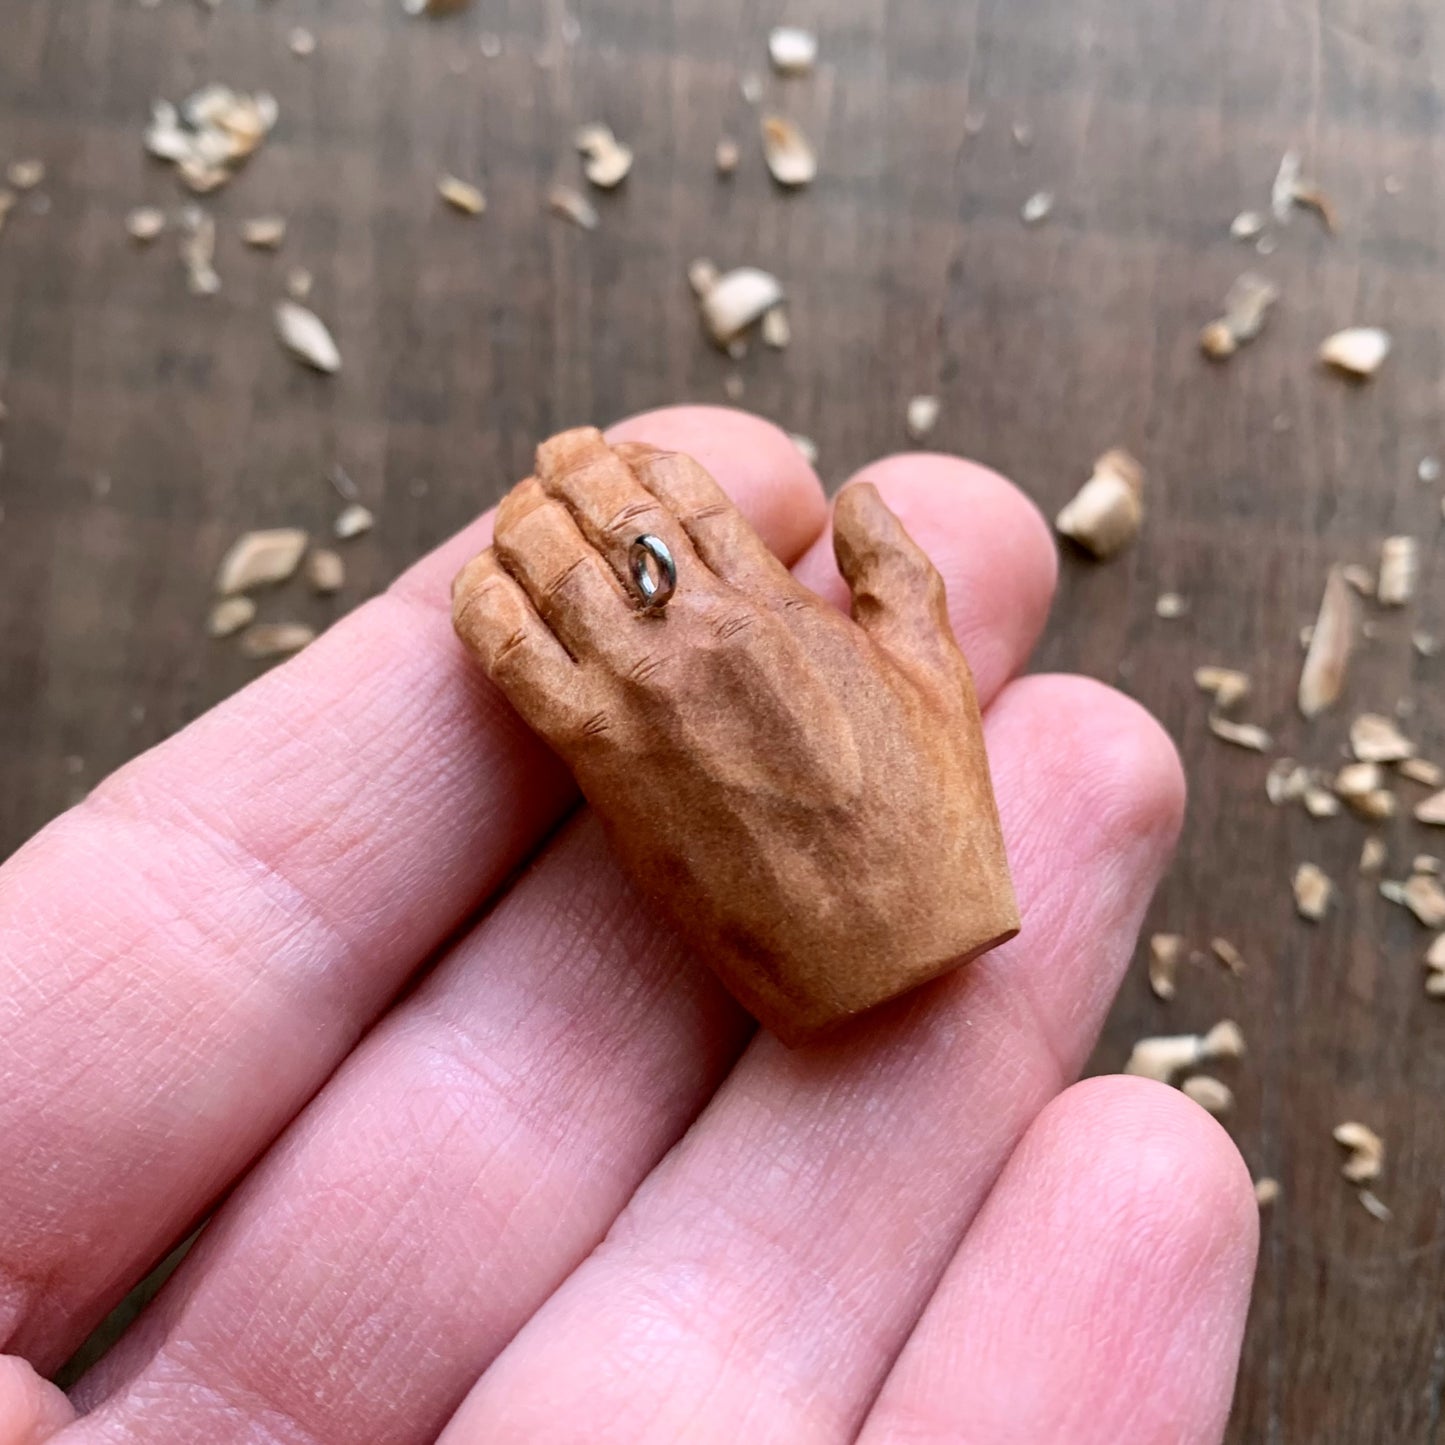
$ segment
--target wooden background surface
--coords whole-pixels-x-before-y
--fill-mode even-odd
[[[1152,920],[1200,945],[1222,933],[1249,959],[1244,979],[1192,965],[1168,1008],[1130,979],[1097,1060],[1117,1068],[1135,1036],[1239,1018],[1250,1041],[1231,1127],[1254,1171],[1279,1177],[1284,1196],[1268,1217],[1232,1439],[1241,1442],[1445,1441],[1445,1008],[1422,995],[1423,932],[1355,874],[1362,826],[1268,807],[1261,760],[1211,739],[1189,675],[1204,660],[1245,667],[1283,750],[1320,764],[1337,758],[1346,716],[1308,729],[1293,712],[1298,627],[1312,616],[1329,562],[1372,559],[1384,534],[1418,534],[1427,560],[1420,603],[1380,623],[1352,678],[1349,711],[1414,704],[1409,724],[1427,755],[1444,756],[1437,663],[1411,653],[1411,628],[1445,628],[1435,551],[1440,491],[1415,480],[1419,457],[1444,450],[1445,10],[1425,0],[802,0],[787,10],[747,0],[479,0],[468,14],[433,23],[405,20],[394,0],[226,0],[215,14],[188,0],[7,0],[0,22],[0,159],[43,156],[51,175],[0,235],[0,507],[0,853],[6,853],[109,770],[239,686],[255,668],[200,632],[215,561],[233,535],[260,524],[326,525],[336,508],[324,473],[341,462],[380,516],[378,532],[350,550],[349,607],[496,497],[553,429],[680,400],[720,400],[729,364],[702,341],[683,272],[693,255],[768,266],[788,283],[795,342],[745,362],[746,404],[817,440],[829,480],[904,442],[905,399],[934,390],[945,404],[935,441],[999,467],[1053,512],[1110,444],[1135,448],[1151,475],[1147,530],[1138,548],[1104,568],[1069,560],[1041,664],[1109,678],[1152,706],[1179,741],[1194,788],[1186,840]],[[139,147],[148,102],[213,79],[275,92],[283,118],[271,145],[212,207],[222,222],[221,295],[190,298],[170,240],[137,252],[122,231],[129,207],[180,201],[173,179]],[[754,135],[738,76],[765,72],[765,29],[783,17],[820,30],[824,60],[813,79],[765,84],[821,143],[823,176],[802,196],[776,193],[751,151],[733,183],[718,184],[710,160],[719,134]],[[571,128],[602,116],[638,148],[636,172],[589,236],[543,213],[548,183],[577,176]],[[1301,213],[1264,260],[1228,238],[1235,212],[1262,207],[1285,147],[1298,146],[1342,214],[1336,238]],[[309,376],[279,354],[268,315],[286,265],[307,264],[347,357],[337,380]],[[1275,278],[1285,298],[1265,337],[1222,369],[1201,360],[1195,334],[1248,264]],[[1342,1118],[1365,1119],[1387,1137],[1386,1224],[1368,1217],[1340,1176],[1329,1130]],[[1352,388],[1313,363],[1321,337],[1356,321],[1390,327],[1397,350],[1374,383]],[[1316,929],[1294,918],[1287,879],[1305,857],[1343,883],[1341,905]],[[484,180],[491,210],[475,224],[443,212],[432,189],[442,169]],[[274,209],[292,222],[281,258],[242,251],[233,222]],[[1050,222],[1025,231],[1018,207],[1041,187],[1059,194]],[[1428,839],[1403,821],[1387,832],[1395,871]],[[291,57],[284,37],[299,22],[320,37],[312,60]],[[1190,598],[1187,619],[1159,621],[1153,602],[1166,589]],[[338,608],[305,601],[284,610],[322,622]],[[483,58],[481,32],[502,37],[503,59]]]

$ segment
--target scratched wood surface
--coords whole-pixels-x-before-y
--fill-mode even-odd
[[[1250,1042],[1231,1127],[1254,1170],[1281,1179],[1284,1197],[1268,1217],[1232,1437],[1237,1442],[1445,1441],[1445,1009],[1422,996],[1422,933],[1355,873],[1362,828],[1267,807],[1261,761],[1211,739],[1189,673],[1202,660],[1244,666],[1256,680],[1250,715],[1275,729],[1281,748],[1315,763],[1337,758],[1344,718],[1307,728],[1291,710],[1298,646],[1329,562],[1371,559],[1383,535],[1410,531],[1424,542],[1423,597],[1403,615],[1382,617],[1351,682],[1351,709],[1404,707],[1426,754],[1443,755],[1437,663],[1411,652],[1410,630],[1445,628],[1435,551],[1440,491],[1415,480],[1418,459],[1444,449],[1445,11],[1426,0],[1029,0],[797,0],[787,11],[743,0],[483,0],[467,14],[430,24],[406,20],[393,0],[228,0],[213,14],[188,0],[8,0],[0,19],[0,159],[43,156],[51,174],[0,234],[0,690],[0,854],[6,853],[111,769],[241,685],[256,667],[201,635],[210,574],[229,538],[259,524],[326,525],[337,507],[324,474],[341,463],[381,518],[377,533],[349,549],[349,585],[339,601],[267,601],[266,612],[324,621],[376,589],[524,473],[533,442],[557,428],[681,400],[721,400],[729,364],[702,342],[682,273],[695,254],[774,269],[792,295],[793,347],[745,361],[746,404],[817,440],[828,481],[903,443],[905,398],[935,391],[945,403],[935,442],[993,464],[1054,511],[1107,445],[1132,446],[1152,476],[1146,537],[1105,568],[1069,559],[1041,664],[1109,678],[1154,708],[1180,743],[1194,789],[1187,835],[1151,920],[1203,944],[1222,933],[1248,958],[1243,979],[1194,964],[1167,1009],[1130,979],[1096,1061],[1117,1068],[1137,1035],[1239,1018]],[[222,227],[220,296],[190,298],[170,239],[138,252],[121,228],[132,205],[179,203],[173,179],[139,149],[147,103],[214,79],[275,92],[283,116],[273,143],[212,207]],[[739,74],[764,71],[763,33],[781,17],[817,26],[824,56],[816,77],[765,86],[821,143],[823,176],[806,195],[779,195],[750,151],[737,179],[720,185],[710,164],[718,135],[753,136]],[[640,151],[635,174],[589,236],[544,213],[546,187],[577,175],[572,126],[606,116]],[[1282,151],[1297,146],[1341,210],[1335,238],[1301,214],[1263,259],[1228,238],[1232,215],[1263,204]],[[325,381],[286,362],[270,333],[269,308],[289,264],[306,264],[347,356],[342,376]],[[1200,360],[1194,337],[1246,263],[1275,278],[1285,297],[1264,339],[1221,369]],[[1330,1127],[1349,1116],[1375,1124],[1389,1141],[1386,1224],[1369,1218],[1339,1176]],[[1389,326],[1397,348],[1376,382],[1353,388],[1312,364],[1322,336],[1355,321]],[[1341,905],[1313,929],[1293,917],[1287,878],[1308,857],[1341,882]],[[491,210],[476,224],[443,212],[432,189],[443,169],[483,180]],[[274,209],[292,222],[281,258],[243,251],[238,218]],[[1044,187],[1059,197],[1048,224],[1025,231],[1018,207]],[[1396,868],[1429,840],[1403,821],[1386,830]],[[300,22],[321,42],[310,61],[290,56],[284,38]],[[1190,599],[1186,619],[1159,621],[1153,602],[1166,589]],[[482,32],[501,37],[502,59],[483,56]]]

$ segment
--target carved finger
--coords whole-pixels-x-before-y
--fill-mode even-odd
[[[676,515],[638,480],[628,465],[594,428],[582,428],[559,435],[539,448],[537,457],[538,479],[545,493],[568,509],[582,533],[607,562],[630,595],[635,590],[630,571],[630,553],[633,543],[644,534],[656,535],[666,544],[677,566],[679,590],[705,588],[710,579]]]
[[[873,483],[859,482],[844,489],[836,499],[833,523],[834,548],[839,568],[851,591],[853,618],[905,668],[935,680],[946,676],[951,684],[966,667],[951,630],[943,581],[938,571],[882,499]]]
[[[547,497],[536,479],[530,479],[513,490],[498,506],[493,548],[502,566],[517,580],[541,618],[573,658],[616,657],[619,637],[627,635],[626,624],[636,617],[635,606],[612,571],[582,533],[565,507]]]
[[[657,449],[644,443],[621,443],[616,454],[630,467],[640,484],[676,516],[704,564],[720,578],[738,588],[771,593],[798,588],[791,575],[705,468],[687,455]]]
[[[533,729],[546,736],[588,714],[588,678],[537,613],[520,584],[507,573],[491,548],[476,557],[457,578],[453,588],[453,619],[457,633],[481,663],[488,676]]]

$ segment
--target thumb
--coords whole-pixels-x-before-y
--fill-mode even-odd
[[[833,523],[834,550],[841,573],[852,594],[854,620],[907,671],[926,674],[929,681],[954,683],[960,669],[967,670],[951,630],[944,585],[940,574],[870,482],[858,482],[844,489],[836,499]]]
[[[41,1445],[74,1421],[76,1416],[64,1394],[56,1387],[40,1377],[25,1360],[11,1356],[0,1356],[0,1445]]]

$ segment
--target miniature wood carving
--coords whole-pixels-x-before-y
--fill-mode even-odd
[[[833,517],[836,558],[854,597],[851,620],[794,581],[704,469],[689,457],[630,443],[613,448],[593,429],[564,433],[539,448],[536,473],[501,502],[492,546],[464,568],[454,587],[455,629],[519,713],[568,763],[637,883],[750,1011],[791,1046],[975,957],[1017,933],[1019,920],[995,807],[972,676],[950,630],[941,577],[870,484],[842,492]]]

